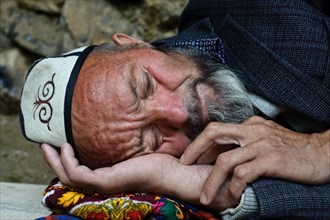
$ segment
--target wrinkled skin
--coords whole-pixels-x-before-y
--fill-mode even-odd
[[[167,54],[153,49],[146,43],[142,43],[124,34],[116,34],[114,38],[119,47],[131,44],[141,44],[142,48],[124,50],[111,54],[102,54],[91,55],[86,59],[78,77],[74,90],[72,108],[72,120],[73,134],[80,160],[91,168],[97,168],[112,165],[126,159],[151,153],[166,153],[179,158],[185,148],[191,141],[191,120],[202,122],[203,103],[208,103],[214,97],[212,88],[198,84],[193,87],[193,82],[201,75],[193,63],[185,58]],[[192,112],[200,112],[198,119],[194,119]],[[206,114],[204,110],[204,119]]]
[[[44,157],[63,183],[107,193],[112,193],[132,190],[166,194],[174,196],[185,201],[197,204],[203,204],[208,207],[220,210],[235,206],[238,202],[247,184],[262,176],[285,179],[314,185],[330,182],[330,158],[330,130],[320,134],[302,134],[291,131],[273,122],[257,117],[253,117],[242,124],[234,124],[212,123],[190,144],[181,158],[181,163],[175,158],[169,155],[161,154],[152,154],[133,158],[110,167],[93,170],[78,163],[74,156],[72,148],[67,144],[63,146],[61,154],[48,145],[42,145]],[[215,165],[204,165],[215,161]],[[228,144],[233,144],[231,151]],[[224,152],[220,150],[224,145]]]
[[[260,117],[254,116],[240,125],[236,125],[219,123],[210,123],[206,128],[187,148],[185,152],[181,157],[180,162],[187,165],[194,163],[202,164],[217,160],[203,187],[201,198],[202,204],[209,204],[213,201],[217,194],[217,190],[226,182],[228,175],[232,175],[228,188],[231,198],[236,201],[241,195],[247,184],[262,176],[289,180],[307,184],[321,184],[330,182],[330,130],[322,134],[303,134],[294,132],[279,125],[272,121],[266,120]],[[211,153],[215,149],[227,144],[234,144],[241,147],[218,155]]]

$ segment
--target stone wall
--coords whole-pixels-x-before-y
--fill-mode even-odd
[[[1,50],[0,83],[1,87],[0,106],[0,113],[5,114],[15,114],[18,110],[18,100],[26,72],[28,68],[34,60],[40,57],[56,55],[84,45],[97,44],[110,41],[113,33],[122,32],[149,42],[157,38],[170,36],[175,33],[179,16],[187,0],[70,0],[1,0],[1,31],[0,40]]]
[[[155,39],[171,36],[175,34],[179,15],[188,0],[0,0],[1,31],[0,36],[0,145],[1,152],[0,159],[0,181],[39,183],[47,184],[54,176],[52,172],[45,164],[39,151],[38,145],[27,141],[21,134],[18,116],[19,106],[19,99],[22,86],[27,70],[34,60],[42,57],[56,55],[69,51],[77,47],[92,44],[97,44],[110,41],[113,33],[122,32],[149,42]]]

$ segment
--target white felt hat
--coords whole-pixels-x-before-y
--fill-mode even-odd
[[[20,110],[21,128],[25,137],[31,141],[39,143],[47,143],[59,147],[66,142],[70,143],[74,148],[74,143],[71,126],[71,105],[74,88],[77,77],[85,59],[95,46],[86,46],[88,47],[79,48],[60,56],[44,58],[37,61],[32,65],[26,77],[21,97]]]

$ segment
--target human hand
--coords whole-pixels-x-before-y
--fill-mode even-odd
[[[80,165],[78,160],[75,157],[73,149],[69,144],[65,144],[62,146],[60,155],[56,149],[47,144],[41,144],[42,152],[45,160],[48,164],[51,167],[63,184],[88,189],[92,191],[97,191],[103,193],[115,193],[123,191],[128,191],[132,190],[136,187],[142,190],[147,190],[147,187],[153,187],[153,184],[157,187],[157,179],[154,181],[150,181],[149,177],[151,177],[153,172],[161,172],[161,167],[155,167],[155,169],[149,169],[152,167],[148,164],[154,162],[150,160],[143,161],[136,159],[124,164],[125,173],[121,171],[122,166],[120,165],[92,170],[86,166]],[[143,172],[139,171],[143,169]]]
[[[195,165],[187,166],[179,163],[178,159],[166,154],[151,154],[130,159],[117,164],[113,166],[91,170],[87,167],[79,164],[77,159],[74,157],[74,153],[72,148],[69,144],[65,144],[61,150],[61,156],[54,148],[47,144],[43,144],[42,149],[45,160],[53,169],[63,184],[83,188],[102,193],[135,192],[144,192],[155,193],[172,196],[183,201],[200,205],[199,198],[203,185],[212,168],[210,165]],[[217,195],[212,203],[206,207],[220,210],[235,206],[238,201],[234,201],[228,200],[229,196],[225,195],[227,185],[225,184],[219,190]]]
[[[295,181],[307,184],[319,184],[330,182],[330,130],[321,134],[303,134],[291,131],[279,125],[272,121],[268,121],[260,117],[254,116],[240,125],[219,123],[210,123],[206,128],[187,148],[180,160],[180,162],[187,165],[195,162],[200,163],[209,162],[211,157],[210,153],[214,147],[220,148],[224,145],[233,144],[242,146],[212,157],[217,156],[215,164],[210,174],[204,184],[201,196],[201,203],[206,204],[211,203],[226,180],[232,175],[228,188],[228,194],[234,202],[240,197],[247,184],[262,176],[278,178]]]

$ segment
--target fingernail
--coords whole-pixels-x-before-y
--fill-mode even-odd
[[[207,198],[205,193],[203,191],[200,197],[200,201],[202,204],[206,204],[207,202]]]

